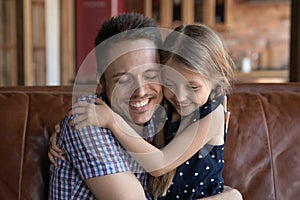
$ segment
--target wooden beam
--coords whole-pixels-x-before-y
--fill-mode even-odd
[[[215,23],[215,14],[216,0],[210,0],[208,1],[203,1],[203,23],[208,26],[211,27],[213,27]]]
[[[233,0],[225,0],[225,8],[224,12],[225,22],[226,26],[229,27],[232,25],[232,21],[233,7],[232,9],[233,5]]]
[[[300,28],[299,24],[300,18],[300,1],[298,0],[291,0],[291,30],[290,49],[290,82],[300,82]]]
[[[173,0],[161,0],[160,3],[160,26],[164,28],[172,28],[173,24]]]
[[[193,24],[194,22],[194,11],[195,13],[194,4],[194,0],[183,0],[185,1],[181,1],[181,10],[182,22],[185,24]]]
[[[23,34],[23,25],[24,27],[23,19],[19,19],[21,20],[17,20],[17,59],[17,74],[18,76],[17,85],[24,85],[24,57],[23,52],[24,46],[23,39],[24,41]],[[23,14],[23,1],[18,1],[16,4],[16,13],[18,13],[21,17]]]
[[[23,24],[24,22],[23,31],[23,39],[24,47],[23,51],[24,57],[24,85],[33,85],[33,79],[34,81],[33,73],[32,49],[33,51],[32,45],[32,4],[31,0],[23,0]]]
[[[46,83],[46,43],[45,22],[45,0],[34,0],[31,5],[32,7],[31,16],[32,14],[32,28],[33,26],[32,34],[31,39],[32,37],[32,64],[33,62],[31,74],[33,81],[34,82],[30,84],[37,85],[45,85]],[[38,30],[40,31],[35,31]]]
[[[16,57],[17,53],[17,47],[16,42],[17,44],[17,38],[16,34],[17,30],[16,22],[18,19],[17,20],[16,5],[16,1],[11,1],[10,3],[9,1],[10,11],[10,15],[11,19],[10,23],[10,30],[8,34],[9,34],[10,39],[9,44],[13,47],[9,49],[8,61],[9,59],[10,61],[10,66],[8,66],[10,69],[11,85],[17,85],[18,78],[17,73],[17,61]]]
[[[10,1],[0,1],[0,10],[4,12],[1,13],[0,22],[0,86],[6,86],[17,85],[17,62],[16,55],[17,49],[16,43],[17,24],[16,26],[17,21],[16,8],[16,0]]]
[[[59,2],[62,4],[60,5],[61,27],[60,26],[61,32],[61,66],[61,81],[62,85],[67,85],[72,84],[75,78],[75,45],[74,40],[75,42],[75,38],[74,31],[75,33],[74,21],[75,17],[74,16],[74,10],[75,6],[73,0],[64,0]]]
[[[152,0],[144,0],[144,13],[146,17],[152,18]]]
[[[32,64],[32,15],[31,0],[20,0],[22,1],[17,1],[16,7],[17,13],[21,16],[19,20],[17,20],[17,51],[18,71],[18,85],[32,85],[33,79],[32,73],[33,69]]]

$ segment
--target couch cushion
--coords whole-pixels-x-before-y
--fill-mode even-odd
[[[226,145],[225,146],[225,168],[224,173],[225,183],[233,187],[237,188],[242,192],[245,199],[297,199],[300,186],[300,123],[300,99],[299,86],[297,89],[298,93],[285,87],[285,91],[280,88],[276,91],[271,87],[273,91],[269,92],[266,88],[252,88],[252,92],[236,91],[228,97],[228,107],[232,114],[230,120]],[[254,91],[259,89],[259,93]]]
[[[24,142],[26,134],[26,130],[28,115],[29,103],[29,99],[26,94],[15,92],[10,93],[0,94],[0,111],[1,109],[0,120],[1,134],[0,145],[0,199],[18,199],[18,194],[20,189],[21,188],[17,187],[22,179],[22,171],[24,155]]]
[[[0,96],[0,104],[1,116],[0,121],[1,133],[2,137],[0,149],[0,161],[3,165],[0,165],[0,199],[47,199],[49,162],[47,155],[49,135],[53,132],[54,125],[60,122],[64,117],[71,105],[72,96],[70,90],[67,92],[56,90],[45,89],[41,88],[40,90],[32,91],[28,89],[21,92],[9,91],[1,91]]]

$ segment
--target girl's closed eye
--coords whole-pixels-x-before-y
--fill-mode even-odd
[[[164,85],[169,86],[175,86],[175,84],[167,81],[164,81]]]
[[[164,80],[163,83],[165,87],[171,90],[175,90],[176,86],[176,84],[171,81],[167,80]]]
[[[197,90],[201,89],[202,86],[196,85],[190,85],[190,83],[187,87],[188,89]]]

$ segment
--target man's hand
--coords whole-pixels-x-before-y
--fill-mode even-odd
[[[56,163],[55,158],[62,160],[66,159],[62,156],[63,152],[60,148],[58,148],[56,144],[57,134],[59,134],[60,130],[60,125],[56,124],[58,125],[55,125],[54,131],[51,136],[49,140],[49,142],[48,157],[50,161],[56,168],[57,166],[57,161]]]

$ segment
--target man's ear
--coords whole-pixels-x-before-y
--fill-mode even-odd
[[[106,86],[105,85],[104,75],[101,76],[97,74],[97,89],[96,90],[97,94],[103,93]]]

